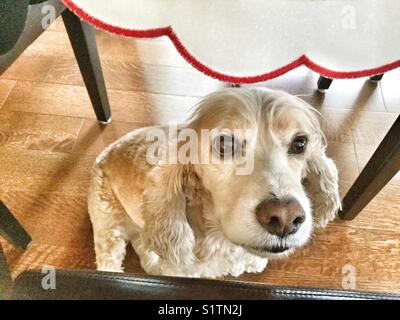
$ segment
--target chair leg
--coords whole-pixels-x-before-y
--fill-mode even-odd
[[[0,201],[0,235],[7,239],[10,243],[19,248],[25,250],[31,241],[31,237],[29,235],[25,230],[15,218],[5,205]]]
[[[12,281],[5,256],[2,250],[2,247],[0,243],[0,300],[7,299],[9,299],[11,294]]]
[[[371,76],[370,79],[371,81],[375,81],[377,82],[381,81],[384,75],[385,74],[377,74],[379,75]]]
[[[360,175],[343,200],[343,208],[339,215],[343,220],[351,220],[355,218],[393,177],[400,169],[400,115],[390,130]]]
[[[102,70],[94,33],[93,29],[90,25],[83,21],[68,9],[62,13],[63,20],[78,63],[84,81],[96,115],[98,120],[103,123],[109,123],[111,119],[111,112]]]
[[[323,92],[329,89],[331,84],[333,80],[333,79],[328,78],[321,76],[320,77],[317,84],[318,88],[319,91]]]

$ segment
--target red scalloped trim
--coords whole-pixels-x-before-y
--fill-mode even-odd
[[[251,83],[260,82],[272,79],[284,74],[302,65],[304,65],[323,76],[330,78],[355,78],[371,76],[385,73],[396,68],[400,67],[400,60],[394,62],[377,68],[348,72],[334,71],[323,67],[314,62],[304,54],[296,60],[287,65],[273,71],[254,76],[244,77],[240,77],[224,74],[213,70],[198,60],[189,52],[176,35],[171,26],[161,28],[142,30],[137,30],[122,28],[105,23],[87,13],[73,2],[73,0],[63,0],[64,4],[82,19],[99,28],[120,35],[142,38],[150,38],[164,36],[168,36],[177,50],[187,62],[203,73],[207,75],[225,82],[238,83]]]

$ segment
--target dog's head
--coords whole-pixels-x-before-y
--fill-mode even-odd
[[[197,144],[197,162],[186,164],[172,164],[155,167],[144,197],[144,207],[149,218],[146,222],[145,233],[148,245],[164,256],[178,263],[189,263],[193,258],[194,237],[185,215],[187,190],[195,190],[193,194],[207,195],[215,219],[219,224],[226,238],[256,254],[267,257],[277,257],[284,256],[306,243],[310,237],[314,225],[324,225],[334,218],[340,206],[338,191],[338,175],[334,162],[325,156],[326,142],[320,127],[317,112],[301,100],[288,94],[264,89],[228,89],[209,95],[199,104],[187,126],[195,131],[200,138]]]

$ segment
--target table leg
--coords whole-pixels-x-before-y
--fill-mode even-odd
[[[111,112],[105,84],[100,60],[96,43],[95,35],[93,29],[90,25],[83,21],[68,9],[66,9],[62,14],[63,20],[81,72],[84,81],[96,115],[98,120],[103,123],[109,123],[111,120]]]
[[[331,84],[333,80],[333,79],[328,78],[321,76],[320,77],[318,81],[318,85],[317,83],[318,89],[319,91],[323,92],[329,89]]]
[[[370,77],[370,80],[378,82],[381,81],[384,75],[385,74],[380,74]]]
[[[19,248],[25,250],[31,241],[31,237],[29,235],[25,230],[15,218],[5,205],[0,201],[0,235],[7,239],[10,243]]]
[[[400,169],[400,116],[399,116],[380,145],[343,200],[343,208],[339,215],[344,220],[353,220],[395,175]]]

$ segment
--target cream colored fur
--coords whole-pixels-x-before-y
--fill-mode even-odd
[[[174,164],[152,165],[147,161],[146,153],[151,143],[146,141],[146,136],[154,127],[140,129],[128,134],[104,150],[95,162],[88,203],[90,217],[93,225],[97,267],[100,270],[121,272],[127,243],[131,243],[139,257],[143,268],[149,274],[214,278],[223,275],[238,276],[245,272],[261,272],[266,266],[269,258],[284,258],[309,240],[314,225],[324,226],[334,218],[340,206],[338,191],[338,173],[333,161],[325,156],[326,143],[319,125],[318,114],[304,102],[286,93],[263,89],[227,89],[209,95],[198,104],[191,118],[179,128],[192,128],[198,132],[202,129],[223,128],[252,128],[255,133],[247,143],[254,154],[254,171],[248,175],[235,175],[235,164]],[[254,211],[258,203],[271,193],[279,197],[293,196],[301,205],[306,215],[306,220],[297,233],[282,239],[270,234],[257,222]],[[302,156],[288,155],[287,146],[293,136],[300,132],[305,133],[309,138],[307,150]],[[291,248],[284,253],[278,254],[267,253],[257,248],[283,243]],[[158,129],[169,131],[166,126]]]

